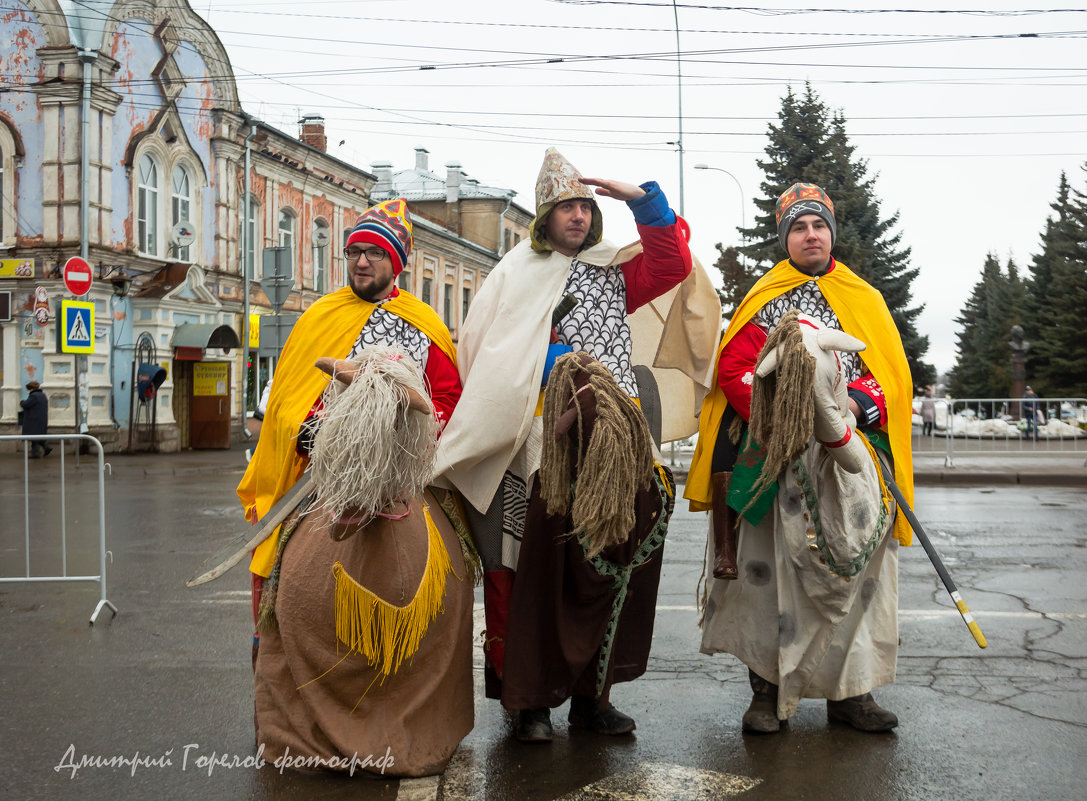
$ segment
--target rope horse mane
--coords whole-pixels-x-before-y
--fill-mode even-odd
[[[428,398],[419,367],[400,346],[372,346],[350,360],[359,367],[349,385],[332,379],[323,394],[324,410],[311,454],[311,468],[321,506],[338,519],[349,512],[378,512],[393,503],[407,501],[422,495],[432,470],[436,447],[437,425],[433,415],[418,413],[408,408],[406,386]]]
[[[758,358],[760,363],[769,352],[778,351],[779,363],[776,370],[761,378],[754,373],[750,422],[750,433],[755,443],[765,450],[765,457],[760,475],[752,489],[752,501],[773,483],[781,472],[804,452],[813,434],[815,408],[813,390],[816,362],[805,346],[796,309],[792,309],[782,317],[776,328],[771,332]]]
[[[547,513],[565,515],[570,509],[575,534],[584,546],[587,558],[592,558],[609,546],[625,542],[635,524],[634,504],[636,493],[650,484],[653,468],[651,436],[643,412],[619,386],[607,368],[584,352],[564,355],[556,361],[548,381],[543,410],[544,441],[539,472],[541,497],[547,502]],[[595,396],[596,420],[586,421],[579,397],[579,383],[588,387]],[[573,428],[576,444],[557,430],[560,420],[571,405],[576,412]],[[572,474],[570,450],[576,446],[576,469]],[[576,475],[576,488],[570,489]]]

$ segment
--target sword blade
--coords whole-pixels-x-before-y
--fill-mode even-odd
[[[186,582],[186,587],[194,587],[211,581],[223,575],[240,562],[246,554],[250,552],[273,532],[309,493],[313,487],[312,477],[307,473],[269,510],[256,526],[247,525],[246,530],[231,538],[228,543],[202,564],[213,566],[194,576]]]

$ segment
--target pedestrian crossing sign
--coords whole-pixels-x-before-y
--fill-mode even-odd
[[[61,301],[61,312],[57,320],[59,338],[62,352],[78,354],[90,354],[94,352],[94,306],[93,302],[69,301]]]

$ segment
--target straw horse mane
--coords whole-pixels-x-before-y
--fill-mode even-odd
[[[607,547],[626,541],[635,524],[634,503],[638,490],[647,487],[652,479],[653,463],[651,436],[643,412],[619,386],[606,367],[585,352],[561,356],[555,363],[548,382],[543,411],[544,441],[539,473],[541,497],[546,501],[548,514],[571,514],[574,531],[590,559]]]
[[[753,498],[768,487],[784,469],[802,454],[813,437],[826,448],[843,469],[857,474],[868,457],[863,444],[851,434],[857,423],[849,409],[845,378],[836,351],[860,352],[866,344],[842,331],[828,328],[818,321],[793,309],[784,315],[769,336],[759,356],[753,379],[750,424],[751,437],[766,452],[762,470],[753,490]]]
[[[373,346],[350,360],[320,359],[316,365],[333,377],[323,396],[324,410],[311,454],[311,468],[320,504],[337,520],[347,513],[366,519],[391,506],[405,503],[423,494],[433,466],[437,434],[436,422],[426,396],[420,369],[400,346]]]

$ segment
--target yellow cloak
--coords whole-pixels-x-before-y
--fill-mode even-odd
[[[718,348],[717,362],[725,346],[768,301],[808,281],[815,281],[839,320],[844,331],[862,340],[868,347],[861,355],[865,365],[884,391],[887,408],[887,423],[884,429],[888,435],[895,466],[895,480],[907,501],[912,504],[913,482],[911,439],[912,411],[912,380],[900,336],[881,294],[839,261],[830,272],[814,278],[792,266],[788,260],[783,260],[763,275],[749,292],[734,314]],[[703,402],[699,424],[699,436],[684,492],[692,511],[707,511],[712,505],[711,462],[723,415],[728,405],[717,381]],[[911,544],[912,534],[904,515],[898,514],[894,534],[903,545]]]
[[[255,523],[283,496],[304,473],[309,460],[297,454],[295,444],[300,426],[327,384],[328,376],[313,365],[319,357],[343,358],[348,356],[376,305],[357,297],[349,286],[319,299],[301,316],[291,333],[278,362],[257,448],[237,489],[247,519]],[[455,350],[449,331],[432,308],[402,289],[397,296],[383,303],[383,308],[397,315],[421,331],[456,363]],[[274,563],[276,536],[269,536],[254,550],[250,571],[267,578]]]

